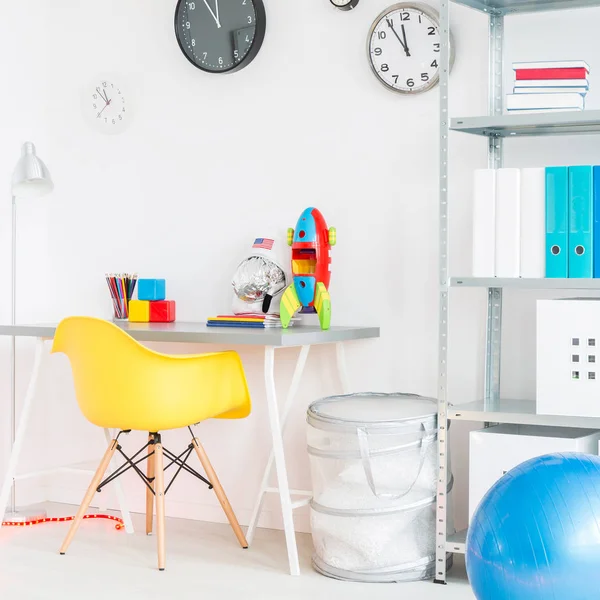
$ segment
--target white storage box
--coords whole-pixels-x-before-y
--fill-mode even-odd
[[[358,394],[321,399],[309,406],[307,435],[313,485],[313,499],[311,503],[311,528],[315,551],[312,563],[318,571],[331,577],[356,581],[385,582],[413,580],[433,577],[435,569],[435,515],[438,468],[437,435],[437,404],[435,400],[408,394]],[[452,532],[451,477],[447,496],[450,533]]]
[[[536,397],[538,414],[592,417],[600,417],[600,299],[592,298],[537,300],[537,342]]]
[[[557,452],[577,452],[596,454],[600,439],[600,431],[581,429],[505,424],[470,432],[470,443],[469,522],[486,492],[508,471],[529,459],[546,454]]]

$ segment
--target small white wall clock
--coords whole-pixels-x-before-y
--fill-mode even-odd
[[[106,134],[117,134],[123,132],[131,121],[131,109],[125,91],[114,78],[100,78],[86,85],[82,92],[82,109],[86,120],[96,131]]]
[[[383,11],[375,20],[368,35],[367,50],[370,66],[377,79],[389,90],[404,94],[416,94],[430,90],[438,83],[441,46],[439,14],[426,4],[408,2],[396,4]],[[454,45],[450,35],[450,68],[454,61]]]

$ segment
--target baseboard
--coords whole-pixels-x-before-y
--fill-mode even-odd
[[[220,505],[198,502],[185,502],[174,499],[166,502],[166,516],[171,517],[218,523],[228,523]],[[48,486],[45,501],[78,506],[85,493],[85,486],[64,486]],[[281,513],[277,510],[265,508],[260,515],[259,527],[264,528],[283,530],[283,523]],[[96,509],[100,508],[104,510],[120,510],[115,496],[112,490],[107,489],[95,496],[91,506]],[[294,511],[294,523],[296,532],[303,533],[310,533],[310,520],[307,506]],[[252,508],[234,507],[235,513],[241,525],[246,527],[249,523],[252,515]],[[129,510],[133,513],[145,514],[145,500],[137,498],[128,497]]]

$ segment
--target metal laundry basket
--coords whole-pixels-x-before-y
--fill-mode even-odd
[[[435,568],[435,508],[438,458],[437,453],[437,400],[410,394],[380,394],[367,393],[325,398],[315,402],[308,408],[308,447],[313,485],[313,498],[311,504],[311,528],[314,545],[313,566],[323,574],[340,579],[377,582],[408,581],[433,577]],[[447,490],[451,516],[451,483]]]

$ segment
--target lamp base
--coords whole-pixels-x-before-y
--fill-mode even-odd
[[[13,512],[6,512],[4,516],[4,522],[20,523],[41,520],[47,518],[47,512],[42,509],[31,509],[23,508]]]

